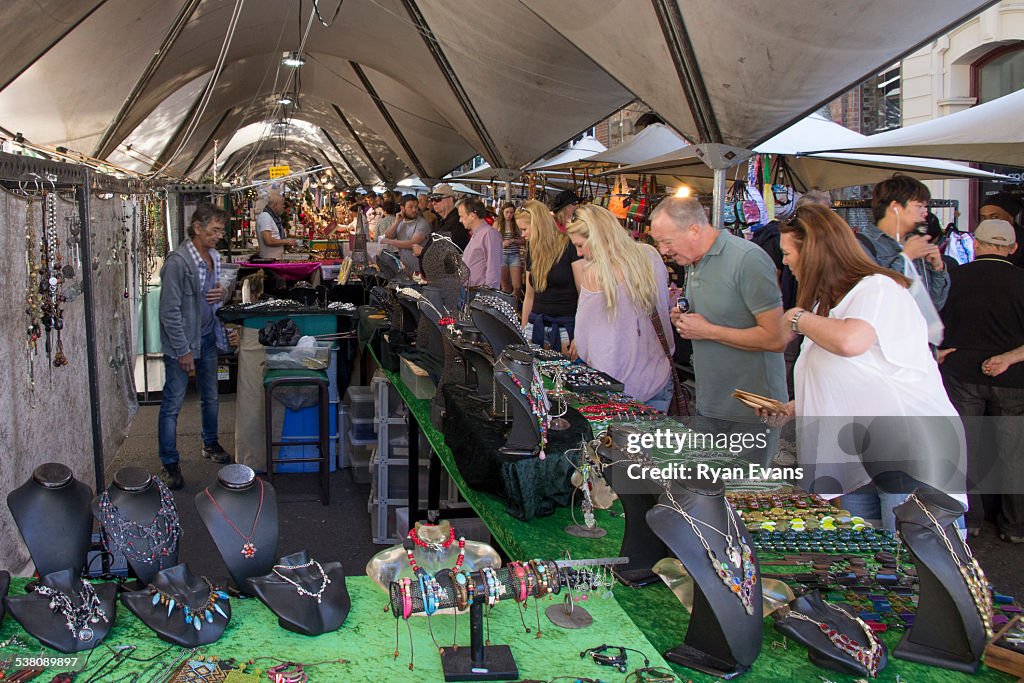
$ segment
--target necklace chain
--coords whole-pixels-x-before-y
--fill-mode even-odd
[[[300,595],[315,598],[318,604],[321,604],[323,594],[326,588],[331,582],[321,564],[315,560],[311,560],[301,565],[275,565],[272,569],[273,573],[286,582],[292,585]],[[318,590],[312,591],[304,587],[301,583],[291,579],[284,575],[278,570],[297,570],[311,567],[315,567],[320,572],[320,586]]]
[[[825,602],[827,607],[855,621],[858,626],[864,634],[869,645],[864,646],[825,622],[796,611],[790,610],[787,616],[816,625],[821,632],[830,640],[834,647],[851,656],[867,669],[869,677],[874,678],[877,674],[882,652],[881,644],[870,628],[864,621],[841,608]]]
[[[957,535],[960,545],[968,559],[968,564],[964,563],[958,555],[944,527],[919,498],[914,493],[907,498],[913,501],[931,522],[933,533],[941,538],[966,585],[979,615],[988,638],[990,639],[994,636],[993,617],[994,608],[991,595],[985,575],[967,543]]]
[[[255,556],[257,550],[251,539],[255,534],[258,524],[264,500],[264,485],[262,479],[256,478],[260,488],[260,495],[258,505],[252,527],[248,536],[242,533],[217,502],[208,487],[204,490],[207,496],[221,515],[229,525],[243,540],[243,545],[240,552],[246,559],[250,559]]]
[[[159,491],[160,499],[160,507],[151,522],[145,524],[126,519],[110,498],[109,492],[105,490],[101,495],[99,503],[100,511],[100,521],[108,541],[125,555],[128,560],[139,563],[151,563],[173,554],[181,534],[180,523],[171,493],[160,479],[154,479]]]

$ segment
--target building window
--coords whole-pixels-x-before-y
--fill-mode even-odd
[[[975,64],[976,76],[976,96],[979,105],[1024,88],[1024,43],[1018,43],[995,51],[987,55]]]

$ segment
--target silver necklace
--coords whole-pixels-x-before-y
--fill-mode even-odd
[[[274,565],[272,569],[277,576],[294,587],[300,595],[315,598],[319,605],[322,601],[322,596],[326,588],[331,582],[321,564],[315,560],[311,560],[301,565]],[[298,582],[293,580],[283,574],[278,570],[296,570],[310,567],[314,567],[320,572],[321,576],[320,586],[317,591],[311,591],[307,589]]]
[[[66,626],[75,638],[84,642],[90,642],[94,636],[94,632],[90,624],[95,624],[101,621],[109,623],[107,616],[102,608],[100,600],[91,584],[82,580],[82,587],[77,593],[77,605],[70,596],[56,589],[41,584],[36,587],[35,592],[41,596],[50,598],[49,607],[54,614],[60,613],[66,619]]]

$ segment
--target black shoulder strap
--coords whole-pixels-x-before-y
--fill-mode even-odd
[[[878,257],[876,249],[873,243],[864,235],[860,231],[855,231],[855,236],[864,248],[869,254],[876,262]]]

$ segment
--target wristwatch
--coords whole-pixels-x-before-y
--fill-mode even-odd
[[[801,317],[807,311],[803,310],[800,310],[795,313],[790,322],[792,331],[798,334],[802,334],[798,328],[799,321]]]

